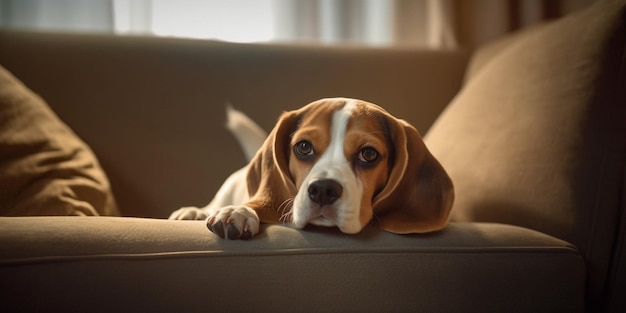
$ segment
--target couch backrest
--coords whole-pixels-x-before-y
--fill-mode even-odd
[[[575,244],[585,256],[588,266],[589,303],[594,311],[610,305],[626,307],[622,292],[626,294],[625,255],[619,247],[624,245],[625,188],[626,172],[626,142],[625,17],[625,5],[623,0],[597,2],[589,8],[555,22],[526,31],[484,48],[473,58],[465,86],[431,129],[426,139],[433,153],[448,171],[455,183],[457,199],[453,211],[455,221],[482,221],[508,223],[535,229]]]
[[[244,156],[234,139],[225,129],[225,104],[229,102],[255,119],[267,130],[271,129],[282,111],[294,109],[319,98],[341,96],[359,98],[380,104],[392,113],[412,122],[423,134],[460,87],[469,53],[464,51],[432,51],[416,49],[375,49],[359,47],[335,47],[238,44],[196,40],[18,32],[0,30],[0,63],[46,100],[62,119],[92,147],[108,175],[122,214],[132,216],[165,217],[176,208],[187,205],[205,205],[228,175],[245,164]]]

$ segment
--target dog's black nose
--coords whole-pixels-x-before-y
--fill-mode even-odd
[[[335,202],[342,194],[343,188],[336,180],[330,179],[321,179],[323,180],[318,180],[311,183],[308,188],[308,193],[310,200],[322,206]]]

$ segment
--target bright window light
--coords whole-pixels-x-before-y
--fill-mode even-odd
[[[153,0],[151,6],[152,14],[150,23],[152,32],[157,35],[207,39],[215,39],[239,42],[250,42],[269,41],[274,39],[274,13],[272,0],[182,0],[177,1],[165,0]]]
[[[146,0],[113,0],[113,28],[116,34],[150,35],[204,39],[212,39],[235,42],[269,42],[310,41],[330,44],[346,42],[362,43],[382,46],[392,44],[394,6],[392,1],[380,0],[347,1],[325,0]]]

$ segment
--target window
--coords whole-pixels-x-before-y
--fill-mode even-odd
[[[159,36],[170,36],[209,39],[215,39],[239,42],[247,42],[270,41],[275,39],[274,0],[180,0],[176,1],[166,0],[114,0],[114,26],[116,33],[152,33]]]

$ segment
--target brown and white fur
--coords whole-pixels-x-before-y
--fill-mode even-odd
[[[206,219],[208,228],[222,238],[246,239],[258,234],[260,222],[273,223],[284,222],[300,229],[309,224],[339,228],[343,233],[356,234],[371,222],[382,229],[395,233],[421,233],[442,229],[447,222],[454,198],[452,182],[437,160],[428,151],[416,129],[405,121],[395,118],[377,105],[360,100],[344,98],[330,98],[316,101],[296,110],[284,113],[247,166],[232,174],[224,183],[212,201],[204,208],[186,207],[173,212],[169,219]],[[230,124],[245,149],[255,148],[264,134],[253,122],[230,110]]]

